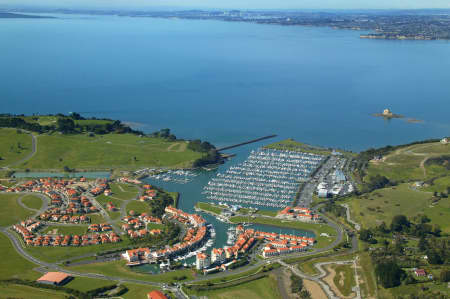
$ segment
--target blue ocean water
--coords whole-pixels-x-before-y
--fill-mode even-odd
[[[450,135],[450,80],[448,74],[450,67],[450,43],[446,41],[390,41],[359,39],[360,32],[324,28],[262,25],[230,22],[179,20],[102,16],[59,15],[57,19],[0,19],[0,112],[23,113],[56,113],[80,112],[86,116],[109,117],[131,122],[147,132],[169,127],[179,137],[207,139],[219,146],[271,134],[278,134],[280,138],[292,137],[311,144],[338,147],[357,151],[373,146],[404,143],[421,139]],[[383,121],[370,115],[385,108],[425,122],[412,124],[402,120]]]

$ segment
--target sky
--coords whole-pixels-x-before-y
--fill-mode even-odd
[[[13,7],[25,5],[28,6],[48,6],[60,8],[97,8],[108,9],[127,8],[131,9],[148,8],[204,8],[245,9],[409,9],[432,8],[450,8],[450,0],[0,0],[0,6],[8,6]]]

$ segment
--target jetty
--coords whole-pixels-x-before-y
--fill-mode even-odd
[[[277,136],[276,134],[272,135],[266,136],[259,138],[248,141],[233,145],[224,147],[217,149],[217,151],[221,151],[230,149],[245,145],[257,142],[268,139],[273,138]]]

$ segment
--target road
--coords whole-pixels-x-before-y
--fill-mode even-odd
[[[346,214],[347,220],[348,222],[353,224],[356,230],[359,231],[361,228],[360,224],[352,220],[351,217],[350,210],[348,204],[342,204],[340,205],[346,208]]]
[[[353,289],[356,293],[356,299],[361,299],[361,296],[359,284],[359,280],[356,269],[356,265],[357,257],[353,260],[324,262],[315,264],[314,267],[318,270],[320,274],[315,276],[311,276],[304,273],[299,270],[295,265],[291,265],[287,264],[281,260],[277,260],[280,264],[288,268],[296,275],[304,279],[310,280],[315,282],[319,284],[322,289],[326,294],[328,298],[333,299],[339,299],[339,297],[334,294],[329,285],[325,283],[322,279],[329,274],[321,267],[328,265],[334,264],[338,265],[353,264],[355,271],[355,277],[356,285]]]

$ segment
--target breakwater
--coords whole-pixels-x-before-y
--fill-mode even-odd
[[[233,145],[224,147],[217,149],[217,151],[221,151],[230,149],[245,145],[257,142],[268,139],[273,138],[277,136],[276,134],[272,135],[271,135],[255,139],[248,141]]]

